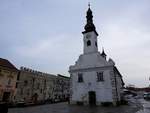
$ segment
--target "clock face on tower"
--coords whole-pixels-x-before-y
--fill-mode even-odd
[[[92,36],[89,34],[87,34],[86,37],[88,39]]]

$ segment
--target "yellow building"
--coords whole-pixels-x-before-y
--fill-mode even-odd
[[[12,102],[14,100],[16,92],[16,86],[17,80],[18,70],[12,63],[5,59],[0,58],[0,101],[5,101]]]

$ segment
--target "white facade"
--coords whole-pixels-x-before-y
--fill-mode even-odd
[[[70,103],[73,104],[82,103],[86,105],[89,104],[94,104],[99,105],[104,102],[110,102],[114,104],[116,104],[116,102],[121,100],[121,92],[123,85],[123,83],[121,75],[115,66],[115,63],[110,58],[107,62],[106,57],[106,55],[99,52],[98,53],[97,37],[98,35],[95,29],[92,18],[92,12],[90,8],[89,8],[87,12],[87,23],[85,27],[85,31],[83,33],[83,41],[84,43],[83,54],[81,54],[75,64],[75,65],[70,66],[69,71],[71,79],[70,83],[71,81],[70,88],[71,86]]]
[[[93,53],[94,52],[98,52],[98,49],[96,45],[97,45],[97,36],[95,32],[93,31],[91,32],[85,33],[84,36],[83,40],[84,42],[84,54]],[[91,46],[87,46],[87,41],[90,41],[91,42]]]

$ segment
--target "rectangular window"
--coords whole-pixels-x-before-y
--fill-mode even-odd
[[[28,88],[27,93],[28,97],[30,94],[30,90]]]
[[[40,89],[40,83],[37,83],[37,89]]]
[[[41,89],[40,92],[41,93],[44,91]]]
[[[83,82],[83,75],[84,74],[80,73],[78,75],[78,82]]]
[[[18,88],[18,83],[16,81],[16,88]]]
[[[28,81],[26,79],[24,82],[24,86],[27,86],[28,85]]]
[[[44,89],[46,89],[46,80],[44,80]]]
[[[97,82],[102,81],[104,81],[103,72],[97,72]]]
[[[20,91],[20,95],[23,95],[23,88],[21,88]]]
[[[3,76],[2,71],[0,68],[0,77],[2,77]]]
[[[20,70],[17,76],[17,80],[21,79],[20,78]]]

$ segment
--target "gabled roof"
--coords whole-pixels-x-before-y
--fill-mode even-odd
[[[120,78],[122,82],[122,85],[126,85],[125,84],[122,77],[121,73],[119,71],[115,65],[114,67],[115,72],[116,71]]]
[[[11,69],[18,71],[18,70],[11,62],[6,59],[0,58],[0,66],[3,67]]]

